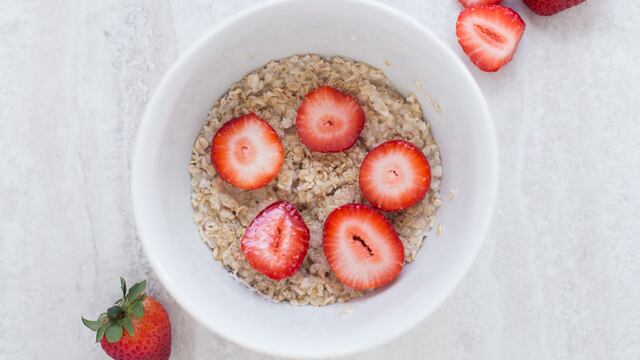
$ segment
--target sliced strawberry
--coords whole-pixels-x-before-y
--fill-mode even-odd
[[[414,145],[404,140],[392,140],[379,145],[368,153],[361,165],[359,175],[359,186],[364,196],[373,206],[386,211],[395,211],[404,209],[417,203],[424,198],[430,188],[431,173],[429,163],[422,151]]]
[[[584,2],[586,0],[523,0],[524,3],[536,14],[545,16],[552,15],[569,8],[575,6]]]
[[[498,70],[511,60],[524,32],[526,25],[522,19],[514,10],[498,5],[482,5],[464,9],[459,15],[456,26],[456,34],[461,47],[475,65],[483,71],[493,72]]]
[[[229,121],[224,124],[213,137],[211,148],[211,161],[220,177],[231,184],[241,189],[250,190],[256,189],[266,185],[277,176],[284,162],[284,149],[283,145],[274,129],[265,121],[255,114],[251,113]]]
[[[324,86],[307,93],[298,110],[296,121],[296,130],[301,141],[313,151],[324,152],[338,152],[350,148],[356,141],[364,126],[365,120],[364,112],[355,99],[350,96],[341,93],[337,90],[328,86]]]
[[[401,272],[404,262],[404,246],[392,226],[381,213],[364,204],[346,204],[332,211],[327,218],[324,225],[323,242],[323,249],[328,262],[338,279],[344,284],[357,290],[372,289],[386,285],[395,279]]]
[[[247,229],[241,241],[241,248],[247,260],[254,269],[274,280],[281,280],[294,274],[300,267],[306,255],[309,244],[309,231],[300,214],[294,205],[285,201],[278,201],[263,209],[254,219]]]
[[[457,0],[465,7],[469,7],[481,5],[494,5],[498,4],[502,1],[500,0]]]

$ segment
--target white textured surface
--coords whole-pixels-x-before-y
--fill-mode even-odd
[[[604,1],[590,0],[584,5],[549,18],[537,17],[516,0],[504,0],[522,15],[528,26],[514,61],[497,74],[485,74],[470,66],[487,97],[494,116],[501,154],[501,181],[498,208],[487,241],[469,274],[453,295],[432,317],[398,340],[352,359],[640,359],[640,78],[640,22],[640,3],[634,0]],[[167,305],[174,326],[174,359],[261,359],[266,358],[238,347],[205,330],[175,305],[156,281],[141,251],[132,218],[129,191],[130,154],[135,131],[151,92],[169,65],[209,28],[256,1],[166,0],[35,1],[0,0],[0,277],[0,359],[105,358],[90,332],[80,324],[80,315],[94,316],[118,295],[118,275],[124,275],[132,281],[146,276],[151,282],[151,291]],[[453,30],[459,8],[454,0],[406,0],[388,2],[418,19],[445,40],[461,55]]]

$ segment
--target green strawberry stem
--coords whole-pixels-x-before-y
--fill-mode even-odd
[[[124,329],[130,336],[134,336],[134,329],[132,320],[141,318],[144,314],[144,301],[146,297],[144,290],[146,286],[146,280],[136,283],[127,292],[126,281],[121,276],[120,281],[123,296],[110,307],[106,312],[101,314],[97,320],[88,320],[82,317],[83,324],[93,331],[96,331],[96,342],[100,342],[104,336],[109,343],[114,343],[119,341],[122,337]]]

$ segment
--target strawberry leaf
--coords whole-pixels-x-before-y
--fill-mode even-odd
[[[129,311],[132,316],[136,318],[140,318],[143,316],[144,312],[144,307],[142,303],[141,302],[137,302],[133,304],[129,310]]]
[[[122,277],[120,277],[121,289],[123,294],[123,298],[127,297],[126,296],[127,289],[126,288],[126,282],[124,278]]]
[[[111,323],[106,329],[105,333],[107,340],[109,343],[113,343],[117,342],[121,339],[123,332],[123,327],[119,324]]]
[[[96,331],[101,327],[103,323],[101,321],[97,320],[96,321],[88,320],[83,317],[82,316],[82,321],[85,326],[94,331]]]
[[[125,301],[131,303],[143,292],[146,286],[146,280],[142,280],[144,281],[135,284],[130,288]]]
[[[107,311],[107,315],[110,320],[117,320],[123,313],[123,308],[117,305],[110,307]]]
[[[106,330],[109,325],[108,324],[104,324],[97,330],[96,335],[96,342],[100,342],[104,335]]]
[[[130,336],[134,336],[134,328],[131,319],[128,317],[124,317],[121,322],[123,327],[125,328],[129,335]]]

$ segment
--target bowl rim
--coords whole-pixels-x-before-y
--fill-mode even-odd
[[[143,251],[162,285],[181,308],[199,323],[225,340],[255,352],[286,358],[307,357],[305,358],[339,357],[357,354],[392,341],[414,328],[439,308],[458,286],[473,264],[485,240],[495,212],[496,198],[499,180],[499,166],[497,144],[495,129],[487,102],[479,86],[466,65],[443,40],[421,23],[409,15],[386,4],[365,0],[340,0],[360,6],[371,7],[399,18],[431,40],[437,50],[446,54],[451,60],[452,64],[468,82],[471,87],[470,91],[478,98],[481,109],[482,118],[486,120],[490,159],[490,166],[493,170],[488,175],[492,185],[488,192],[487,210],[480,224],[478,235],[479,239],[470,253],[470,261],[465,264],[447,290],[443,291],[432,307],[426,308],[405,322],[405,327],[394,333],[389,333],[382,341],[363,343],[345,350],[332,349],[320,354],[309,355],[309,354],[257,346],[249,341],[226,332],[223,327],[199,318],[195,310],[188,307],[184,298],[174,287],[163,267],[156,258],[151,255],[151,243],[140,215],[143,208],[138,189],[144,185],[139,180],[138,170],[144,150],[144,134],[148,133],[153,125],[152,113],[158,108],[168,88],[179,76],[180,69],[190,62],[207,42],[228,27],[268,8],[297,2],[297,0],[272,0],[267,2],[251,6],[231,16],[209,30],[190,46],[168,69],[156,87],[148,103],[137,130],[133,152],[130,179],[130,187],[134,219],[138,235],[142,244]]]

